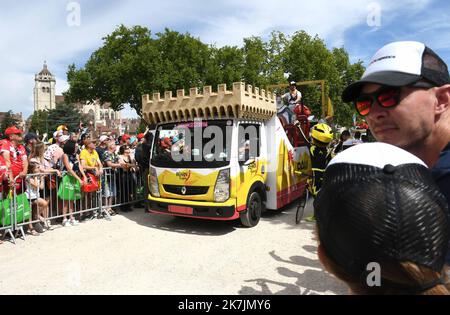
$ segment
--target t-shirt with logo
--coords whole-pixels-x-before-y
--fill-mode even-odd
[[[97,163],[100,159],[99,160],[99,156],[96,150],[92,150],[94,151],[91,153],[86,149],[85,149],[81,151],[80,156],[80,160],[82,160],[86,161],[86,165],[90,167],[96,167],[98,166]]]

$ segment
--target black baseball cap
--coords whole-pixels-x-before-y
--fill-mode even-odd
[[[31,133],[27,133],[24,138],[24,142],[26,143],[30,140],[39,140],[38,136],[37,135],[37,134],[30,132]]]
[[[364,279],[367,274],[367,265],[372,262],[383,263],[411,262],[441,272],[445,262],[449,239],[449,225],[448,204],[435,183],[428,168],[420,159],[397,147],[382,143],[369,143],[355,146],[337,155],[330,163],[325,172],[323,185],[314,203],[314,208],[320,242],[329,258],[351,276]]]

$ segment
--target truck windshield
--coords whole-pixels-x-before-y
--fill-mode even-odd
[[[193,122],[172,123],[161,125],[157,128],[154,141],[151,164],[156,167],[179,168],[214,168],[227,166],[230,162],[231,152],[231,138],[233,130],[233,120],[199,121]]]

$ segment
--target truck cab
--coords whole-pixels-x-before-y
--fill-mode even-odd
[[[206,92],[201,96],[193,94],[189,98],[172,99],[173,105],[165,99],[158,109],[174,108],[178,99],[178,106],[182,107],[184,101],[194,100],[191,104],[191,109],[197,104],[213,103],[209,109],[198,107],[196,111],[170,110],[157,112],[154,103],[144,108],[145,118],[154,123],[154,116],[166,120],[157,122],[150,164],[148,202],[152,213],[212,220],[233,220],[240,219],[244,226],[253,227],[257,225],[264,210],[277,210],[299,198],[305,190],[306,180],[293,172],[297,170],[307,171],[310,167],[309,152],[306,146],[294,147],[277,115],[274,99],[256,92],[239,83],[233,86],[233,94],[243,95],[244,100],[237,106],[220,107],[222,103],[236,105],[236,99],[231,99],[231,93],[219,93],[227,90],[220,89],[216,96]],[[246,97],[253,101],[256,95],[258,100],[249,106]],[[215,113],[219,115],[205,115],[205,112]],[[158,96],[154,95],[154,101],[158,100]],[[221,101],[217,102],[221,95]],[[150,111],[152,105],[154,110]]]

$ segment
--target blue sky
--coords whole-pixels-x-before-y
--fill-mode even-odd
[[[0,59],[2,63],[0,77],[0,111],[22,112],[26,118],[33,112],[33,99],[34,75],[41,70],[44,59],[57,79],[56,91],[60,94],[67,89],[66,72],[69,64],[74,63],[79,67],[83,66],[90,54],[103,44],[101,38],[110,33],[120,24],[147,26],[154,33],[161,31],[166,27],[182,32],[188,32],[205,42],[218,45],[242,45],[243,38],[251,36],[267,37],[272,30],[279,30],[289,35],[299,30],[304,30],[325,40],[328,47],[345,47],[354,62],[360,59],[366,63],[378,48],[389,42],[400,40],[417,40],[425,43],[439,54],[446,62],[450,63],[450,3],[442,0],[401,0],[391,1],[351,0],[339,1],[319,0],[305,1],[231,0],[168,0],[162,1],[148,0],[87,0],[71,1],[67,0],[13,1],[0,0]],[[80,25],[70,26],[66,20],[75,13],[70,9],[74,3],[80,7]],[[125,110],[123,116],[134,116],[133,111]],[[380,25],[373,25],[379,19]],[[380,15],[375,14],[379,8]]]

